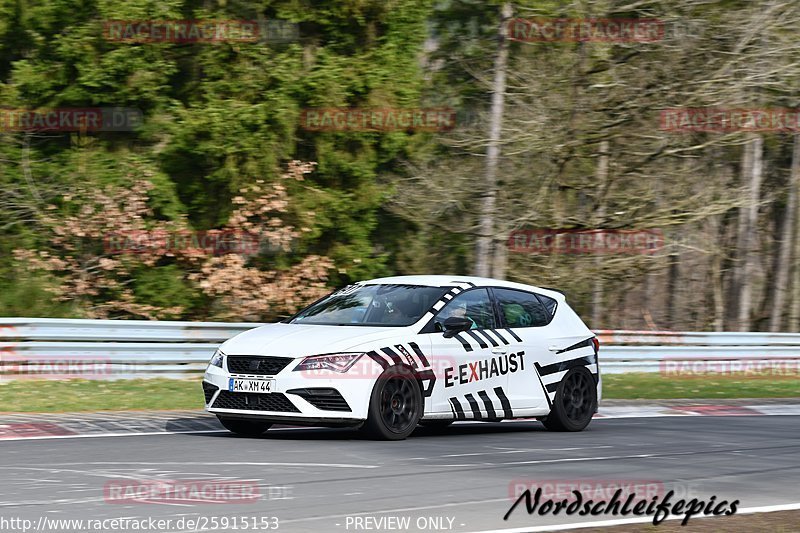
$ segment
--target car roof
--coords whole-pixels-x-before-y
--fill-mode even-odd
[[[543,295],[562,301],[564,300],[564,295],[556,290],[550,289],[498,279],[472,276],[444,275],[411,275],[407,276],[396,276],[373,279],[359,282],[361,284],[371,285],[376,284],[401,284],[427,286],[451,286],[461,284],[472,284],[479,287],[502,287],[536,292]]]

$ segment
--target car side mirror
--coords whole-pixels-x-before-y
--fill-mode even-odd
[[[472,322],[469,318],[463,317],[449,317],[444,322],[444,332],[443,336],[446,338],[451,338],[460,332],[469,330],[472,326]]]

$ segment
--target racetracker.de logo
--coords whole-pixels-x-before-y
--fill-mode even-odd
[[[132,131],[143,124],[143,114],[141,110],[133,108],[113,107],[97,107],[93,108],[62,108],[29,110],[31,109],[0,109],[0,131],[54,131],[59,132]]]
[[[524,42],[653,42],[663,40],[665,32],[664,22],[656,19],[626,19],[610,18],[606,19],[590,18],[519,18],[511,19],[508,23],[508,36],[510,40]]]
[[[283,20],[267,20],[263,21],[253,20],[108,20],[103,22],[103,36],[105,40],[132,43],[193,43],[238,42],[250,43],[257,42],[290,42],[299,39],[298,24]]]
[[[760,358],[707,358],[703,360],[665,359],[660,362],[660,373],[664,376],[674,377],[679,376],[705,376],[709,374],[763,376],[800,376],[800,359],[780,359],[779,356]]]
[[[232,504],[255,503],[262,497],[258,482],[251,480],[129,480],[109,480],[104,485],[104,499],[106,503],[121,504],[139,503],[144,504],[158,503],[163,504],[191,504],[195,503],[210,504]]]
[[[110,357],[94,356],[56,355],[44,357],[4,351],[0,355],[0,380],[4,377],[16,379],[100,379],[109,377],[113,373]]]
[[[301,367],[302,369],[298,371],[303,378],[328,380],[332,378],[354,380],[373,380],[379,377],[384,371],[384,366],[375,361],[389,357],[393,360],[393,364],[404,364],[413,368],[417,368],[422,378],[427,379],[446,379],[451,380],[466,376],[463,380],[467,382],[472,381],[472,375],[479,375],[483,363],[475,361],[467,364],[459,364],[455,357],[449,356],[430,356],[426,358],[429,364],[425,369],[421,370],[408,349],[401,348],[402,345],[395,345],[393,349],[394,357],[387,356],[382,350],[378,353],[373,352],[359,356],[355,362],[344,372],[337,371],[328,367],[322,362]],[[309,360],[324,359],[324,356],[309,357]],[[503,376],[508,372],[508,364],[506,364]]]
[[[300,115],[300,127],[306,130],[323,132],[342,131],[424,131],[431,132],[452,130],[456,123],[456,111],[451,108],[345,108],[331,107],[329,108],[314,108],[304,109]]]
[[[645,254],[652,253],[664,247],[663,233],[657,229],[633,230],[602,229],[588,230],[566,229],[524,229],[511,232],[508,241],[508,248],[510,252],[537,254]]]
[[[720,133],[745,132],[800,132],[800,109],[792,108],[764,108],[758,109],[709,107],[707,108],[674,108],[662,110],[660,114],[660,129],[664,131],[677,132],[697,132]]]
[[[575,500],[575,490],[585,497],[600,500],[604,499],[609,500],[617,490],[621,490],[621,496],[625,498],[632,494],[637,494],[640,498],[647,499],[666,494],[664,482],[656,480],[634,479],[515,479],[510,482],[508,488],[510,498],[515,501],[527,490],[534,492],[540,488],[542,492],[540,497],[550,499],[559,499],[566,498],[570,501]]]
[[[216,256],[228,254],[253,255],[258,254],[260,247],[260,240],[258,234],[242,231],[232,230],[185,231],[141,230],[111,232],[104,237],[104,248],[106,253],[113,254],[143,254],[152,253],[156,254],[179,253],[201,255],[212,255]]]

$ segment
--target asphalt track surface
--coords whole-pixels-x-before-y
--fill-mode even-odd
[[[346,429],[273,429],[258,439],[240,438],[224,432],[0,441],[0,517],[27,519],[38,525],[41,516],[51,519],[156,518],[209,517],[278,517],[279,531],[300,532],[375,531],[479,531],[536,526],[579,521],[578,517],[528,515],[522,505],[504,522],[503,517],[512,504],[510,485],[533,480],[649,481],[676,491],[676,496],[741,500],[741,508],[799,502],[800,498],[800,416],[679,417],[596,419],[584,433],[550,433],[537,422],[461,423],[441,431],[419,428],[409,440],[398,442],[371,442]],[[104,485],[121,480],[159,480],[257,480],[261,497],[254,502],[220,504],[198,503],[108,503],[104,497]],[[377,522],[382,517],[409,517],[410,529],[395,529],[391,522]],[[176,526],[158,531],[181,531]]]

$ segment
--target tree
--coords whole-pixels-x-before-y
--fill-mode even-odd
[[[497,39],[497,51],[494,63],[494,77],[492,92],[488,139],[486,155],[486,166],[481,203],[479,231],[476,241],[475,264],[475,275],[486,277],[493,276],[502,278],[505,274],[505,261],[494,262],[495,257],[501,254],[500,247],[505,245],[505,239],[495,237],[495,224],[497,193],[497,176],[504,108],[504,101],[506,86],[506,75],[508,52],[508,24],[512,15],[512,5],[507,2],[500,7],[499,25]]]

